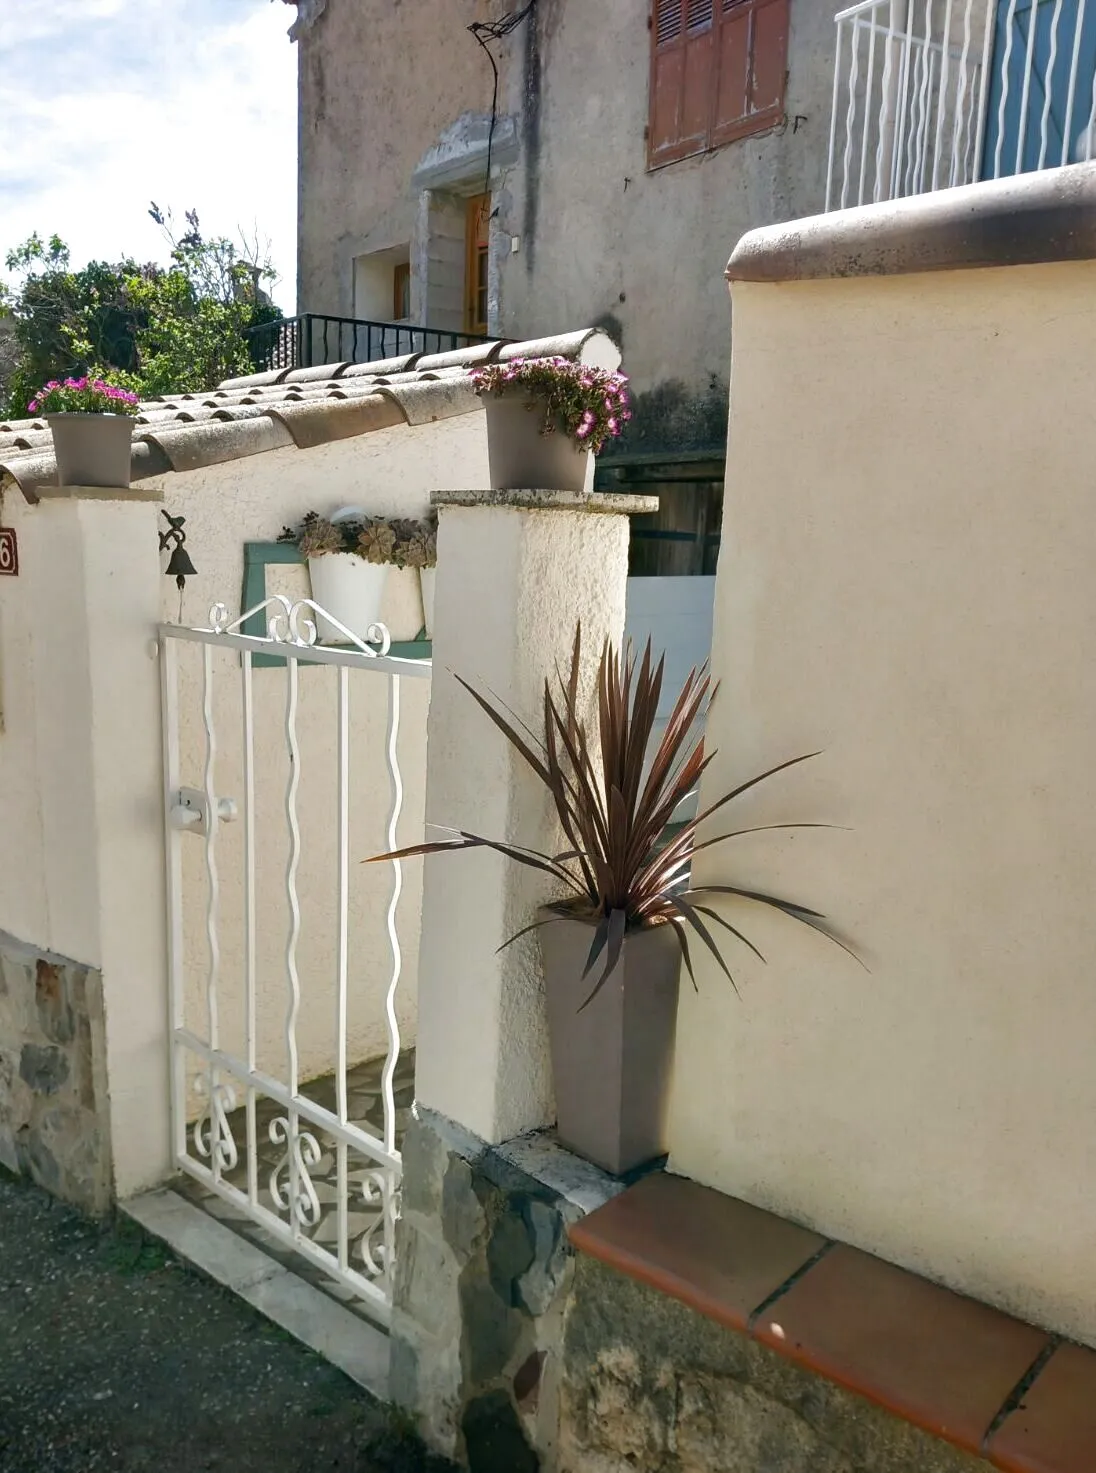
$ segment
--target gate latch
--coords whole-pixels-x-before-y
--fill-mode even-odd
[[[169,813],[170,826],[181,831],[204,836],[208,831],[208,804],[204,790],[192,788],[183,788],[178,791]],[[234,822],[238,816],[238,809],[235,800],[228,798],[216,799],[217,818],[224,823]]]

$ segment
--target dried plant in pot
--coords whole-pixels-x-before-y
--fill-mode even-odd
[[[133,417],[140,411],[137,395],[99,378],[85,376],[47,382],[27,405],[29,413],[47,419],[53,438],[59,485],[130,487]]]
[[[515,489],[583,491],[591,460],[609,440],[620,434],[630,415],[626,375],[556,357],[516,360],[475,369],[471,376],[477,392],[485,399],[491,489]]]
[[[486,847],[553,877],[561,896],[506,943],[540,931],[559,1136],[564,1145],[613,1173],[622,1174],[664,1152],[666,1111],[672,1068],[680,964],[693,979],[692,944],[707,949],[733,987],[734,981],[721,946],[725,933],[760,957],[756,945],[715,907],[722,895],[771,909],[819,932],[849,951],[818,911],[742,883],[691,885],[693,855],[762,829],[831,827],[823,824],[771,824],[698,837],[701,828],[747,790],[817,754],[793,757],[738,785],[679,826],[671,821],[714,757],[694,733],[713,689],[706,667],[689,673],[660,740],[651,752],[651,738],[662,690],[664,661],[653,662],[649,640],[641,660],[605,644],[597,673],[595,717],[587,721],[581,696],[581,629],[576,634],[570,671],[554,691],[546,681],[540,735],[525,727],[496,701],[460,681],[549,791],[567,848],[555,855],[469,833],[400,850],[399,857]]]

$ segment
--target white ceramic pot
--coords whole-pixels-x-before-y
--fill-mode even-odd
[[[372,564],[352,553],[333,553],[308,559],[313,601],[358,638],[364,640],[370,626],[379,623],[389,564]],[[346,643],[346,636],[326,619],[317,616],[318,638],[323,643]]]
[[[581,492],[585,487],[592,454],[560,430],[542,435],[543,413],[542,407],[527,408],[525,396],[519,393],[485,395],[484,399],[491,490],[560,490]]]
[[[432,639],[434,624],[434,605],[436,578],[436,567],[420,568],[420,577],[426,639]]]

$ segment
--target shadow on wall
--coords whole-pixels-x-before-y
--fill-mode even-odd
[[[633,395],[633,418],[614,449],[614,456],[605,456],[606,462],[617,456],[670,451],[714,450],[722,458],[727,440],[729,388],[727,381],[711,374],[706,388],[698,390],[677,379],[666,380],[652,389]]]

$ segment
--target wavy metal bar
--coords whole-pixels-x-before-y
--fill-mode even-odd
[[[841,209],[847,208],[851,171],[851,164],[857,100],[857,85],[859,78],[859,34],[860,20],[858,15],[852,19],[850,28],[851,46],[851,63],[848,87],[849,98],[846,116],[846,141],[843,159],[843,174],[841,200]]]
[[[844,23],[839,16],[836,23],[837,31],[834,70],[834,77],[826,184],[825,209],[828,213],[832,206],[833,175],[836,145],[836,133],[841,71],[841,59]]]
[[[1094,79],[1090,113],[1088,119],[1086,134],[1085,161],[1091,161],[1093,149],[1094,137],[1096,130],[1096,79]]]
[[[955,106],[951,166],[948,185],[954,186],[961,182],[967,182],[964,176],[965,170],[960,170],[960,158],[965,158],[967,150],[963,147],[969,125],[968,108],[968,82],[970,71],[970,50],[972,42],[972,14],[973,0],[966,0],[964,15],[964,34],[959,66],[960,72]]]
[[[928,149],[927,142],[931,111],[930,95],[934,71],[934,59],[931,49],[933,5],[935,0],[925,0],[925,31],[921,52],[921,80],[917,103],[918,117],[916,132],[916,160],[910,193],[923,192]]]
[[[876,151],[873,202],[880,202],[884,197],[884,174],[891,171],[885,169],[885,157],[889,138],[889,147],[893,152],[896,121],[895,114],[895,101],[892,91],[894,81],[893,70],[894,52],[897,38],[892,27],[888,26],[886,33],[884,67],[881,82],[881,100],[879,118],[879,133]]]
[[[931,188],[934,192],[939,187],[938,182],[948,102],[948,89],[950,74],[951,33],[953,10],[953,0],[946,0],[942,47],[941,77],[937,103],[936,135],[934,146]],[[953,131],[957,119],[957,115],[953,122]]]
[[[1015,30],[1015,18],[1017,7],[1017,0],[1010,0],[1009,8],[1006,18],[1006,39],[1001,71],[1002,89],[998,107],[998,124],[994,158],[994,178],[1000,178],[1003,159],[1007,103],[1011,84],[1010,70]]]
[[[1086,0],[1079,0],[1076,22],[1069,80],[1066,111],[1063,127],[1061,165],[1071,162],[1072,146],[1072,124],[1076,94],[1082,33],[1085,19]]]
[[[287,685],[285,729],[289,763],[289,775],[286,793],[285,808],[290,837],[290,850],[286,873],[286,889],[290,920],[285,956],[289,995],[285,1026],[288,1070],[289,1096],[296,1097],[299,1089],[299,1065],[296,1032],[300,1006],[300,982],[297,964],[297,950],[301,927],[301,916],[297,882],[301,845],[297,806],[300,772],[300,758],[297,725],[299,668],[297,659],[291,655],[286,660]],[[297,1152],[289,1150],[290,1197],[296,1201],[299,1189],[297,1178]],[[288,1115],[294,1136],[298,1125],[295,1109],[290,1108]]]
[[[1038,164],[1039,170],[1044,169],[1048,145],[1049,128],[1054,72],[1057,60],[1060,24],[1063,0],[1055,0],[1051,24],[1051,46],[1044,79],[1044,104],[1041,121],[1040,138],[1040,150]],[[1032,30],[1036,29],[1032,21]]]
[[[1020,111],[1020,122],[1014,173],[1019,174],[1023,171],[1022,167],[1028,120],[1028,109],[1032,77],[1034,73],[1034,47],[1038,29],[1038,3],[1033,3],[1028,13],[1028,34],[1024,65],[1024,77]]]
[[[875,58],[877,25],[870,21],[868,68],[865,89],[865,110],[858,191],[858,204],[863,205],[869,148],[872,101],[874,90]]]
[[[911,80],[911,59],[913,55],[915,12],[916,7],[915,0],[908,0],[900,82],[899,121],[899,131],[893,171],[892,197],[899,197],[907,191],[903,189],[906,151],[911,147],[911,138],[907,136],[910,108],[909,104]]]
[[[338,931],[336,1029],[336,1105],[340,1124],[347,1122],[347,1009],[349,942],[349,875],[350,865],[349,842],[350,776],[349,670],[344,667],[338,671],[338,780],[337,803],[338,840]],[[338,1253],[340,1266],[345,1269],[348,1262],[348,1215],[347,1152],[345,1142],[339,1141],[337,1145]]]
[[[385,1001],[388,1049],[381,1079],[384,1125],[384,1144],[386,1151],[395,1152],[395,1111],[393,1078],[400,1050],[400,1035],[395,1006],[395,997],[402,969],[402,956],[396,925],[396,916],[402,889],[402,863],[393,859],[393,888],[387,915],[387,925],[393,964],[392,974]],[[389,678],[389,705],[386,750],[392,795],[387,837],[389,851],[395,850],[398,843],[398,824],[403,802],[403,785],[398,759],[397,743],[400,718],[400,685],[398,676]]]
[[[244,651],[241,658],[244,786],[244,932],[246,1011],[246,1056],[249,1075],[253,1074],[256,1067],[256,923],[254,713],[251,652]],[[252,1205],[258,1200],[258,1151],[255,1089],[249,1085],[246,1097],[248,1196]]]
[[[203,699],[202,710],[206,749],[204,772],[204,790],[206,813],[206,828],[204,852],[208,889],[206,919],[206,929],[209,959],[206,986],[207,1026],[210,1045],[214,1050],[219,1047],[219,1020],[218,993],[220,961],[218,918],[219,906],[219,880],[216,857],[216,840],[218,825],[218,808],[215,789],[216,739],[213,703],[213,647],[207,644],[203,649]],[[215,1175],[220,1172],[221,1154],[217,1147],[217,1131],[221,1121],[214,1110],[211,1116],[211,1159]],[[215,1072],[211,1071],[210,1080],[211,1105],[216,1098],[218,1086]]]

